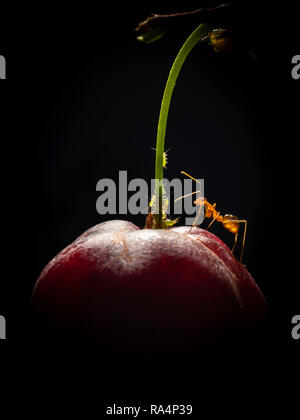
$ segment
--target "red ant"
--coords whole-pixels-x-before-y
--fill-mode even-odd
[[[235,234],[235,239],[234,244],[232,248],[232,253],[236,245],[239,231],[240,223],[245,223],[243,238],[241,255],[240,256],[240,263],[242,260],[244,250],[246,234],[247,224],[247,220],[240,220],[235,216],[230,214],[226,214],[222,216],[219,211],[216,210],[216,203],[212,204],[209,203],[206,198],[201,197],[194,201],[194,205],[199,205],[200,207],[198,214],[191,227],[195,226],[198,219],[199,219],[202,207],[204,206],[205,212],[204,218],[211,218],[212,220],[207,228],[208,230],[215,220],[223,224],[225,229],[234,234]],[[180,172],[187,176],[201,185],[199,181],[183,171]],[[196,193],[200,192],[199,190],[176,199],[175,202],[181,199]]]

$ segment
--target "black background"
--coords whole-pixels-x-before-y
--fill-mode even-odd
[[[163,373],[159,371],[149,380],[142,377],[139,384],[133,376],[113,376],[103,384],[103,365],[86,368],[79,356],[66,373],[51,360],[51,356],[38,354],[29,331],[29,305],[31,292],[39,274],[49,260],[86,229],[111,217],[98,215],[95,206],[97,197],[96,184],[100,178],[118,179],[118,170],[128,170],[128,179],[139,178],[149,180],[154,177],[154,152],[157,123],[161,98],[170,67],[181,45],[194,27],[181,29],[152,44],[147,45],[136,42],[134,30],[138,23],[153,12],[165,13],[201,7],[198,2],[169,7],[164,3],[95,5],[91,3],[66,5],[45,2],[38,5],[27,5],[8,12],[1,29],[0,53],[7,59],[7,81],[1,81],[2,211],[3,242],[0,313],[7,318],[7,341],[1,342],[7,373],[5,387],[17,400],[22,394],[24,407],[33,413],[32,398],[41,399],[38,390],[53,382],[54,387],[42,394],[46,408],[64,402],[68,409],[74,408],[74,399],[93,377],[96,385],[83,407],[99,406],[95,416],[100,417],[107,397],[113,402],[120,390],[119,399],[127,395],[129,383],[135,385],[128,401],[135,401],[138,389],[145,400],[157,399],[156,388],[160,382],[160,403],[167,401],[169,384],[162,386]],[[298,368],[296,356],[297,343],[291,339],[291,317],[299,313],[298,274],[298,150],[297,103],[300,82],[291,78],[291,57],[300,53],[295,10],[286,2],[282,5],[240,2],[240,11],[249,41],[253,41],[257,58],[251,58],[245,52],[227,56],[218,55],[206,46],[196,46],[185,64],[177,83],[171,105],[167,129],[166,148],[171,147],[166,178],[180,177],[181,169],[205,181],[205,194],[223,213],[232,213],[248,220],[248,232],[245,253],[245,263],[269,302],[272,315],[267,347],[254,355],[254,363],[237,354],[238,375],[234,383],[244,379],[245,398],[253,398],[271,409],[278,405],[265,394],[283,391],[290,383]],[[222,358],[215,361],[214,372],[203,385],[198,375],[187,375],[178,387],[176,401],[191,400],[200,414],[205,401],[226,395],[226,385],[233,380],[229,370],[226,377],[217,370],[224,368]],[[227,243],[231,245],[232,237],[215,225],[213,230]],[[240,372],[258,361],[259,366],[249,378]],[[144,216],[121,216],[143,227]],[[71,400],[66,397],[70,377],[74,379]],[[85,382],[75,380],[85,371]],[[19,382],[21,394],[13,386]],[[196,380],[196,387],[187,385]]]

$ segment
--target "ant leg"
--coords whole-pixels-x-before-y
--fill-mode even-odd
[[[217,212],[215,216],[206,229],[209,230],[209,229],[213,223],[217,218],[220,214],[220,212]],[[212,206],[215,207],[216,203]]]
[[[199,218],[201,214],[201,211],[203,204],[202,204],[199,209],[198,214],[191,227],[189,231],[189,233],[190,233],[192,229],[196,224],[196,223]]]
[[[199,218],[200,217],[202,208],[204,204],[203,203],[198,206],[200,207],[197,215],[196,218],[191,226],[190,231],[189,229],[189,233],[190,233],[192,229],[196,224],[196,223]]]
[[[244,250],[246,235],[247,225],[247,220],[242,220],[239,222],[244,223],[245,223],[243,238],[242,246],[242,250],[240,258],[240,262],[242,263],[242,259]]]
[[[181,199],[185,198],[197,193],[201,193],[201,191],[199,190],[192,192],[183,196],[177,198],[174,202],[175,203]],[[202,208],[204,204],[202,203],[200,206],[200,208],[198,214],[191,227],[189,233],[195,225],[200,216],[201,212],[201,208]]]
[[[196,223],[199,218],[201,213],[201,209],[204,204],[204,201],[203,201],[200,206],[200,208],[197,216],[191,227],[191,228],[189,232],[191,231],[193,226],[195,226]],[[196,182],[201,185],[201,183],[196,179],[190,175],[183,171],[180,172]],[[175,200],[175,204],[177,200],[184,198],[196,193],[201,193],[201,190],[199,190],[181,197]],[[196,202],[198,201],[197,199]]]
[[[247,220],[233,220],[234,222],[239,223],[243,223],[245,224],[243,236],[242,249],[240,257],[240,261],[242,264],[242,260],[244,251],[246,235],[247,225]],[[238,235],[238,234],[239,233],[235,234]],[[232,250],[233,251],[234,247]],[[235,244],[234,245],[235,247]]]
[[[237,241],[238,235],[238,233],[235,234],[235,239],[234,244],[231,251],[232,251],[233,254]]]

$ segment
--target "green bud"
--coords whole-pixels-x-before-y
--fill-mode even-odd
[[[141,42],[150,43],[151,43],[163,37],[167,31],[165,28],[158,26],[154,27],[150,27],[147,31],[142,34],[138,36],[137,35],[137,40]]]

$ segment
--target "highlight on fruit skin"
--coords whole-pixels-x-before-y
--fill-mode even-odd
[[[75,337],[94,344],[100,351],[124,355],[188,355],[195,354],[205,347],[213,345],[227,337],[253,334],[266,319],[267,305],[263,295],[249,272],[233,255],[227,246],[211,232],[195,227],[190,233],[190,227],[179,227],[168,229],[140,229],[132,223],[121,220],[111,220],[97,225],[86,231],[48,263],[39,277],[32,294],[32,307],[35,318],[40,320],[43,331],[51,329],[50,337],[61,331],[63,337]]]

